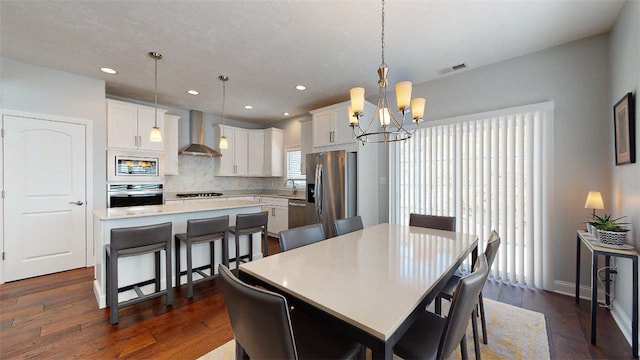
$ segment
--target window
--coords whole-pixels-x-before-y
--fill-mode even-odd
[[[306,186],[306,176],[302,174],[301,170],[301,166],[302,154],[299,145],[291,145],[286,147],[285,151],[286,153],[286,179],[294,179],[296,187],[300,188]],[[292,187],[292,184],[290,182],[285,185],[288,187]]]
[[[478,234],[480,250],[484,248],[491,230],[495,229],[503,240],[492,268],[492,275],[498,278],[545,288],[551,274],[544,273],[549,246],[543,246],[549,237],[543,224],[547,223],[551,158],[553,102],[538,104],[426,123],[407,141],[394,144],[390,150],[390,173],[394,175],[391,186],[396,191],[390,199],[392,223],[407,224],[410,212],[435,215],[456,216],[458,232]]]

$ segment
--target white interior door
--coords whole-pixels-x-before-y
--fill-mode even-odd
[[[6,115],[3,117],[4,139],[4,182],[5,186],[4,233],[5,258],[4,267],[4,281],[11,281],[86,266],[86,207],[85,156],[86,129],[85,125]]]

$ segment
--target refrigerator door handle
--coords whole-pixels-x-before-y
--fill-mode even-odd
[[[318,164],[316,167],[315,191],[314,194],[315,200],[316,212],[318,217],[318,221],[322,221],[323,207],[323,190],[322,175],[323,169],[322,164]]]

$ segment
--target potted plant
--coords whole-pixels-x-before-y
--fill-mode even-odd
[[[626,237],[626,232],[630,230],[624,227],[628,223],[620,222],[625,216],[613,219],[611,214],[605,214],[604,216],[594,215],[590,224],[597,229],[598,239],[603,243],[611,245],[623,245]]]

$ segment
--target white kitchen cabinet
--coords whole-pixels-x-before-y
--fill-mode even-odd
[[[301,174],[305,175],[306,171],[306,155],[313,152],[313,135],[312,120],[301,122],[301,142],[300,146],[301,152]]]
[[[165,116],[163,137],[164,147],[164,159],[165,175],[179,175],[178,150],[178,133],[180,117],[175,115],[167,114]]]
[[[310,112],[312,116],[313,142],[313,147],[318,147],[334,145],[355,143],[355,139],[353,136],[353,131],[349,124],[349,117],[348,110],[349,102],[342,103],[319,109]]]
[[[155,124],[155,116],[156,112],[155,108],[111,99],[107,99],[107,125],[108,129],[107,144],[108,148],[154,151],[160,152],[164,151],[164,142],[153,142],[149,141],[149,135]],[[158,119],[157,124],[161,131],[164,139],[165,134],[164,127],[164,117],[167,110],[161,109],[157,109]]]
[[[269,211],[268,228],[268,233],[272,236],[276,236],[277,238],[279,232],[288,229],[288,199],[284,198],[278,198],[262,197],[262,211]]]
[[[215,133],[216,145],[219,143],[219,139],[223,132],[227,138],[229,145],[228,149],[219,149],[222,155],[215,164],[215,174],[218,176],[247,176],[248,164],[248,133],[247,129],[238,128],[224,125],[216,125],[214,129]]]
[[[165,205],[178,204],[184,204],[184,200],[165,200]]]
[[[266,167],[265,166],[265,130],[248,130],[248,170],[247,172],[248,176],[264,176]]]
[[[284,135],[283,130],[275,128],[269,128],[264,131],[264,168],[263,175],[270,177],[280,177],[284,176]]]

